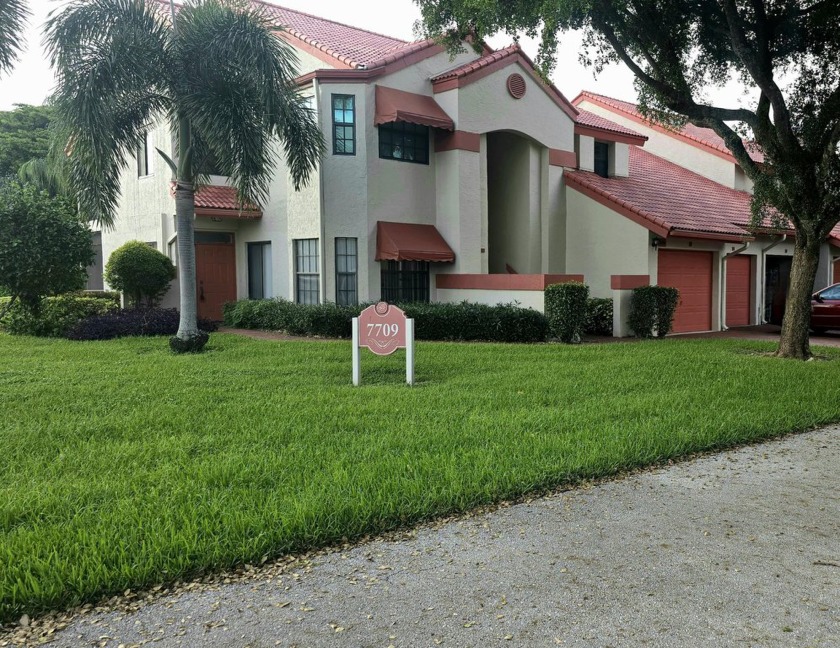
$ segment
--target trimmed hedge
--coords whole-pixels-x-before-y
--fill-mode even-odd
[[[633,290],[628,323],[630,327],[639,338],[651,338],[655,335],[662,338],[670,332],[679,298],[679,292],[676,288],[660,286],[643,286]]]
[[[589,295],[589,287],[579,282],[568,282],[566,283],[548,285],[545,290],[545,312],[552,335],[558,338],[565,343],[578,343],[583,334],[587,315],[587,307]]]
[[[408,317],[415,320],[415,335],[418,340],[489,341],[502,342],[544,342],[547,336],[548,324],[544,315],[531,309],[520,308],[510,304],[492,306],[463,302],[458,304],[438,303],[421,303],[399,304]],[[224,324],[231,327],[282,331],[291,335],[296,335],[347,338],[351,336],[351,322],[367,305],[341,306],[330,303],[315,305],[301,305],[280,298],[265,300],[245,300],[226,304],[224,308]]]
[[[66,294],[43,299],[35,312],[17,301],[0,322],[0,327],[9,333],[19,335],[30,335],[44,337],[62,337],[80,321],[93,316],[101,316],[119,309],[119,304],[110,297],[91,297],[74,294]],[[6,303],[10,298],[2,298]]]
[[[587,334],[603,336],[612,336],[613,332],[613,298],[590,298],[587,303],[587,309],[584,329]]]
[[[68,330],[65,337],[72,340],[106,340],[121,337],[173,335],[177,333],[180,317],[177,309],[147,308],[123,310],[84,319]],[[212,332],[218,329],[216,323],[208,320],[199,319],[198,324],[200,330],[207,332]]]

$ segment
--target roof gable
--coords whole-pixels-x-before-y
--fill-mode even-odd
[[[508,66],[518,63],[547,95],[575,122],[578,111],[554,85],[545,81],[538,73],[534,64],[517,43],[506,48],[484,54],[479,58],[437,75],[431,79],[434,92],[438,93],[465,86]]]
[[[650,121],[640,113],[636,104],[588,91],[582,91],[572,102],[577,108],[582,102],[587,101],[628,118],[638,123],[668,135],[682,140],[691,145],[728,160],[737,163],[733,155],[725,145],[723,139],[710,128],[699,127],[693,124],[687,123],[679,130],[670,129]],[[746,149],[754,161],[760,163],[764,161],[763,153],[753,144],[745,142]]]

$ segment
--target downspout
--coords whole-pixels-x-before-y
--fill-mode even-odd
[[[721,331],[727,331],[725,312],[726,308],[726,261],[729,257],[737,255],[749,248],[751,242],[745,242],[742,246],[730,252],[723,255],[720,260],[719,277],[719,315],[721,327]]]
[[[320,259],[320,287],[321,303],[326,302],[326,251],[327,249],[325,236],[326,234],[324,209],[325,199],[325,194],[323,168],[322,164],[319,160],[318,171],[319,193],[319,214],[320,236],[320,246],[321,250]],[[320,108],[320,90],[319,83],[317,78],[313,78],[313,88],[315,103],[315,107],[319,129],[323,132],[322,114]]]
[[[766,298],[766,253],[773,248],[785,242],[788,236],[786,233],[780,239],[761,249],[761,271],[760,275],[761,285],[760,298],[759,306],[761,315],[759,319],[762,324],[766,324],[767,322],[764,318],[764,306]]]

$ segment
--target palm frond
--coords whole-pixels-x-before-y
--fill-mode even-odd
[[[0,0],[0,75],[11,70],[13,64],[17,59],[24,46],[23,37],[23,32],[29,13],[23,0]]]
[[[273,33],[275,27],[262,11],[218,0],[207,0],[198,4],[187,4],[178,15],[178,40],[174,48],[182,75],[176,87],[178,105],[188,117],[196,133],[218,159],[225,162],[233,182],[243,198],[259,202],[266,198],[271,174],[277,160],[275,135],[282,140],[296,186],[305,182],[317,164],[323,147],[322,137],[313,115],[299,97],[294,82],[297,71],[297,60],[293,50]],[[291,136],[301,141],[288,141]]]
[[[48,21],[46,42],[50,59],[59,79],[54,101],[59,119],[68,136],[71,165],[70,179],[82,211],[91,219],[105,226],[112,225],[119,192],[119,179],[129,157],[139,144],[149,123],[168,109],[171,82],[170,49],[170,26],[158,6],[139,0],[76,0],[58,13],[53,13]]]

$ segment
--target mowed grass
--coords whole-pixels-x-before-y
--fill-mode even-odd
[[[771,346],[741,341],[679,340],[581,346],[420,343],[417,349],[417,386],[404,386],[404,355],[381,358],[363,353],[363,387],[351,387],[350,342],[268,342],[217,334],[204,355],[172,356],[163,338],[81,343],[0,335],[0,620],[93,600],[100,596],[329,543],[583,479],[601,476],[697,451],[742,443],[840,420],[840,350],[821,350],[830,360],[804,363],[765,357]]]

